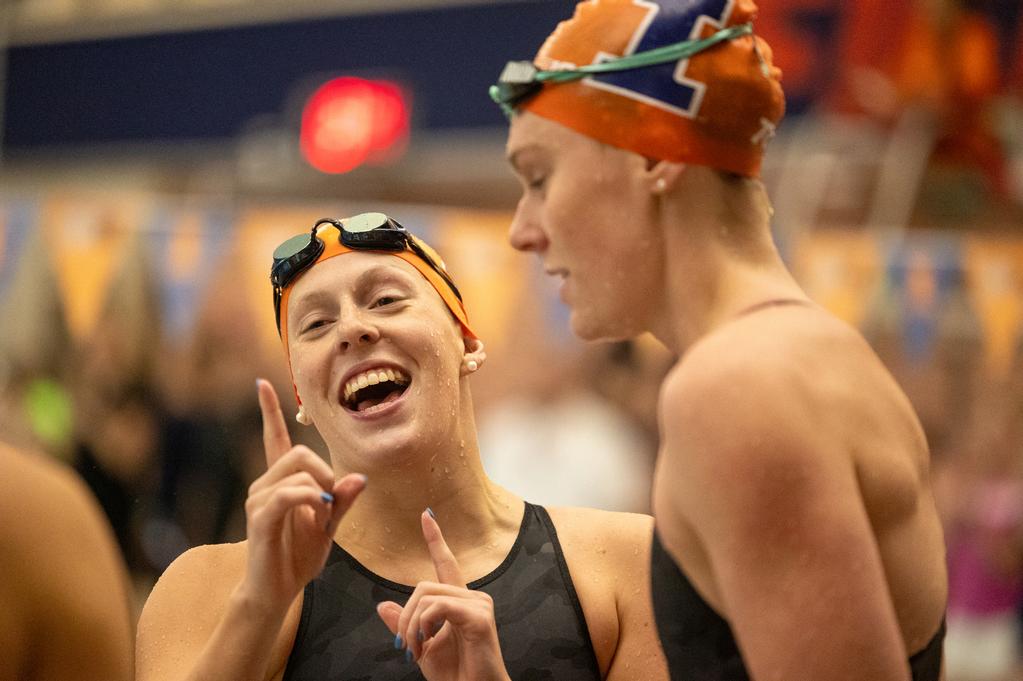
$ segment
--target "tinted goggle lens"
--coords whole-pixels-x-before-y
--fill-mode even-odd
[[[443,279],[458,299],[462,300],[460,293],[450,277],[403,226],[382,213],[366,213],[342,220],[327,218],[318,220],[309,234],[300,234],[290,238],[278,246],[274,251],[270,280],[273,285],[275,313],[278,330],[280,330],[280,307],[283,291],[296,276],[315,262],[325,249],[325,244],[316,234],[322,224],[330,224],[337,228],[341,243],[351,249],[396,252],[411,250]]]
[[[276,248],[273,254],[273,263],[271,271],[271,282],[275,287],[284,288],[296,275],[314,262],[322,252],[324,248],[323,242],[315,236],[315,230],[310,234],[301,234],[293,237],[284,242]]]
[[[407,243],[407,232],[401,225],[382,213],[365,213],[343,220],[330,222],[339,228],[342,244],[354,249],[379,250],[398,252],[405,250]]]

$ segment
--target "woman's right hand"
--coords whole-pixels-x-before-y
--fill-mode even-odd
[[[243,595],[270,608],[272,612],[283,614],[309,581],[318,575],[326,561],[336,529],[341,519],[366,484],[365,476],[353,473],[336,481],[331,467],[307,447],[292,445],[276,393],[267,381],[259,379],[257,387],[263,423],[263,436],[268,470],[250,486],[246,506],[248,555],[246,574],[238,588]]]

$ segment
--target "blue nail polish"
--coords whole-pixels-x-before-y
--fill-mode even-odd
[[[325,492],[321,492],[320,497],[325,503],[334,503],[334,497],[331,493]]]
[[[426,507],[426,511],[430,516],[431,518],[436,519],[436,517],[434,513],[430,507]]]
[[[403,648],[403,640],[401,634],[396,634],[394,642],[394,649],[399,650]]]
[[[406,649],[405,654],[406,663],[411,663],[413,660],[413,654],[411,650],[412,649]]]

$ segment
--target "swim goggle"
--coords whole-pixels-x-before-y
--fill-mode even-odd
[[[366,213],[345,219],[325,218],[318,220],[308,234],[303,233],[290,238],[277,247],[274,252],[270,278],[273,288],[275,315],[278,332],[281,332],[281,304],[284,291],[298,276],[316,262],[327,246],[318,234],[321,225],[331,225],[338,230],[340,244],[352,250],[375,251],[394,253],[410,251],[440,277],[461,305],[462,297],[456,286],[444,269],[427,251],[418,239],[395,220],[382,213]]]
[[[589,76],[622,71],[668,63],[689,58],[720,43],[753,33],[753,23],[747,23],[720,30],[707,38],[682,41],[677,43],[593,64],[562,70],[540,70],[530,61],[509,61],[501,73],[498,84],[490,86],[489,92],[491,99],[500,106],[509,118],[522,103],[539,93],[545,83],[564,83],[582,79]]]

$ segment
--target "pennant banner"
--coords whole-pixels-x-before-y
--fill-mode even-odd
[[[876,294],[882,280],[882,259],[879,242],[870,232],[841,230],[814,232],[799,240],[793,250],[793,267],[796,277],[812,299],[851,325],[858,326],[862,324],[869,304]]]
[[[992,374],[1003,375],[1010,369],[1019,347],[1023,317],[1023,240],[973,236],[965,242],[965,260],[970,297],[977,312],[983,332],[987,368]]]
[[[164,331],[171,340],[177,342],[184,340],[193,329],[205,292],[218,269],[231,241],[234,227],[234,216],[229,208],[212,206],[163,208],[157,211],[152,222],[152,232],[148,240],[160,283],[163,312]]]
[[[959,321],[943,316],[953,292],[960,292],[962,285],[962,266],[960,245],[957,236],[948,234],[909,232],[906,239],[892,248],[888,271],[888,279],[894,298],[903,350],[909,359],[918,362],[930,360],[943,331],[942,324],[947,321],[952,322]],[[955,311],[961,314],[969,314],[967,309]]]
[[[141,197],[58,197],[46,202],[42,209],[40,223],[57,277],[70,331],[77,338],[85,337],[92,331],[99,317],[113,276],[117,269],[131,234],[142,226],[146,225],[151,206],[149,201]]]
[[[26,199],[8,199],[0,204],[0,303],[1,305],[8,288],[13,280],[16,267],[30,231],[35,225],[37,218],[37,203]]]

